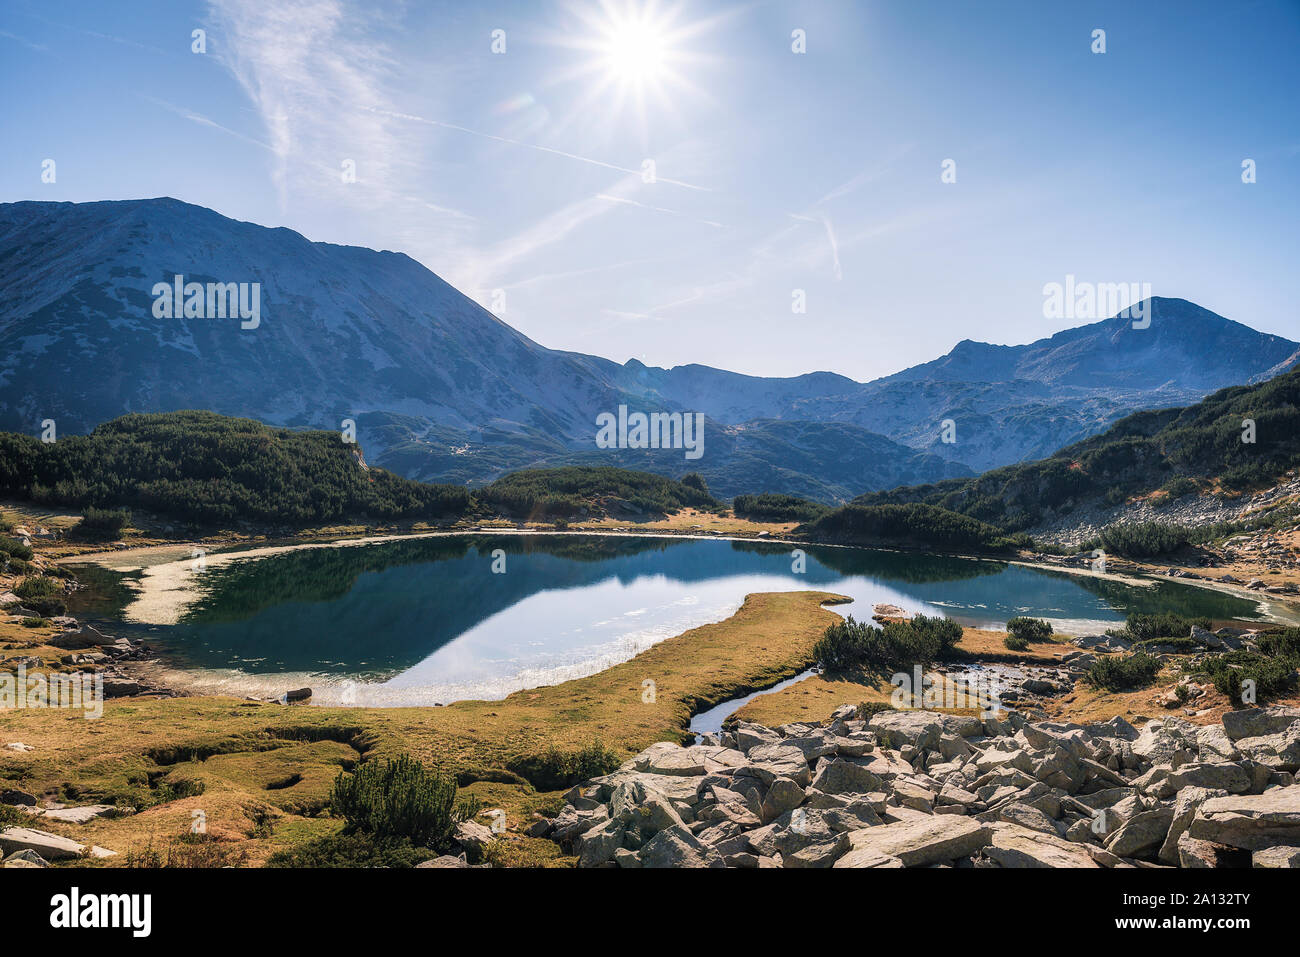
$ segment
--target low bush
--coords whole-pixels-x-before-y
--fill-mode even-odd
[[[1151,685],[1162,666],[1156,658],[1146,653],[1139,652],[1123,656],[1116,655],[1100,657],[1089,667],[1083,678],[1084,682],[1097,689],[1113,692],[1142,688]]]
[[[83,511],[81,520],[72,531],[81,538],[95,539],[116,538],[130,524],[131,513],[125,508],[115,509],[89,507]]]
[[[0,537],[0,551],[12,558],[20,559],[26,561],[30,561],[34,553],[30,546],[23,544],[20,540],[10,537]]]
[[[738,517],[761,521],[779,522],[796,521],[805,522],[814,520],[832,511],[829,506],[788,494],[764,493],[739,495],[733,500],[732,506],[734,514]]]
[[[380,839],[372,835],[360,833],[342,833],[318,839],[290,849],[277,852],[268,859],[265,866],[277,868],[411,868],[431,858],[430,849],[415,846],[408,840],[396,838]]]
[[[1208,630],[1212,624],[1210,619],[1205,617],[1188,617],[1172,613],[1150,614],[1135,614],[1128,615],[1124,628],[1110,633],[1124,636],[1136,642],[1157,638],[1176,637],[1188,637],[1193,626]]]
[[[1296,659],[1289,655],[1272,656],[1241,650],[1209,658],[1202,669],[1217,689],[1239,706],[1261,703],[1288,693],[1296,686]]]
[[[405,754],[395,759],[362,764],[354,773],[341,772],[333,785],[330,797],[331,811],[345,820],[344,834],[367,834],[379,842],[405,840],[417,846],[441,849],[449,844],[455,824],[473,817],[478,807],[470,803],[457,804],[457,786],[454,778],[428,769]]]
[[[1149,523],[1112,525],[1102,530],[1099,535],[1100,547],[1107,552],[1133,558],[1155,556],[1177,551],[1192,543],[1193,537],[1187,528],[1162,523],[1148,522]]]
[[[507,769],[524,778],[539,791],[549,791],[567,788],[590,778],[609,774],[620,766],[621,762],[614,752],[597,740],[575,751],[564,751],[552,746],[540,754],[520,756],[507,761]]]
[[[1300,658],[1300,627],[1290,627],[1278,632],[1265,633],[1258,637],[1257,644],[1260,652],[1265,655],[1272,656],[1282,656]]]
[[[1009,650],[1019,652],[1026,651],[1029,647],[1030,641],[1024,637],[1008,633],[1004,640],[1005,647]]]
[[[1019,616],[1010,619],[1007,623],[1007,631],[1009,636],[1013,636],[1018,640],[1023,640],[1027,646],[1030,642],[1050,642],[1053,632],[1051,625],[1045,620]]]
[[[859,720],[869,721],[873,716],[877,714],[894,710],[892,704],[885,702],[863,702],[856,705],[855,717]]]
[[[949,619],[919,615],[912,620],[899,622],[891,621],[878,628],[869,623],[857,621],[851,616],[828,627],[813,649],[814,658],[828,671],[891,669],[909,668],[917,664],[927,664],[951,652],[962,633],[961,626]]]

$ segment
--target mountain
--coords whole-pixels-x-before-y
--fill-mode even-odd
[[[992,470],[974,478],[871,493],[854,500],[855,506],[922,504],[954,511],[1013,531],[1054,521],[1077,510],[1101,504],[1112,505],[1162,489],[1170,498],[1198,490],[1231,494],[1274,483],[1280,475],[1300,464],[1300,370],[1289,371],[1260,384],[1224,388],[1192,406],[1134,413],[1107,430],[1041,460]]]
[[[313,242],[290,230],[234,221],[207,209],[166,198],[82,204],[27,202],[0,205],[0,427],[35,435],[50,418],[60,434],[82,433],[123,413],[202,408],[283,426],[339,430],[351,418],[371,462],[421,480],[481,484],[513,469],[566,464],[615,464],[673,475],[698,470],[718,495],[777,490],[835,503],[867,491],[947,479],[1039,455],[1099,432],[1132,410],[1188,403],[1224,385],[1267,378],[1295,363],[1300,345],[1262,334],[1179,299],[1153,299],[1151,328],[1135,331],[1127,320],[1110,319],[1019,347],[962,342],[945,357],[866,384],[824,371],[785,379],[748,376],[696,364],[664,369],[545,348],[517,332],[404,254]],[[622,406],[646,412],[700,412],[706,417],[704,456],[694,461],[675,451],[597,450],[596,417]],[[176,274],[188,283],[258,283],[257,320],[154,314]],[[945,418],[956,423],[956,442],[939,441]]]

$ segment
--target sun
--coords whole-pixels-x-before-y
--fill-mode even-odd
[[[710,59],[696,48],[702,34],[712,29],[718,19],[683,20],[685,0],[664,7],[658,0],[600,0],[596,3],[574,1],[568,8],[572,18],[564,28],[552,33],[552,43],[571,52],[560,58],[560,72],[550,81],[558,86],[572,84],[581,88],[559,126],[599,117],[604,124],[626,118],[638,120],[645,129],[651,114],[672,114],[682,98],[697,102],[706,95],[688,76],[707,66]]]
[[[671,53],[665,31],[654,23],[632,20],[612,23],[604,41],[603,61],[610,77],[620,83],[636,87],[659,82],[667,75]]]

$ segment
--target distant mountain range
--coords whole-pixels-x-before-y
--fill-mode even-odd
[[[201,408],[287,426],[337,429],[352,418],[369,461],[416,479],[478,484],[517,468],[571,463],[620,465],[674,475],[698,470],[718,495],[778,490],[831,502],[894,486],[939,481],[1046,454],[1098,432],[1134,410],[1187,404],[1222,386],[1267,379],[1300,360],[1298,343],[1252,330],[1180,299],[1153,299],[1151,328],[1135,331],[1129,319],[1109,319],[1018,347],[964,341],[940,359],[865,384],[824,371],[786,379],[747,376],[695,364],[665,369],[545,348],[526,338],[404,254],[310,242],[295,232],[233,221],[205,208],[167,199],[82,203],[0,203],[0,428],[36,434],[49,418],[63,434],[82,432],[123,413]],[[704,456],[688,462],[679,450],[597,450],[595,418],[620,406],[645,412],[702,412],[706,417]],[[239,318],[155,317],[155,284],[171,284],[177,274],[196,283],[260,282],[260,322],[242,330]],[[956,423],[956,443],[939,440],[945,418]]]

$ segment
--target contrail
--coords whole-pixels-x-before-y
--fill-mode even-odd
[[[424,124],[460,132],[479,137],[579,161],[588,164],[632,175],[642,175],[642,170],[625,168],[611,163],[553,148],[525,142],[480,131],[454,124],[410,114],[369,107],[360,107],[370,112],[380,115]],[[710,192],[710,188],[696,185],[673,179],[656,176],[656,182],[665,183],[692,190]]]

